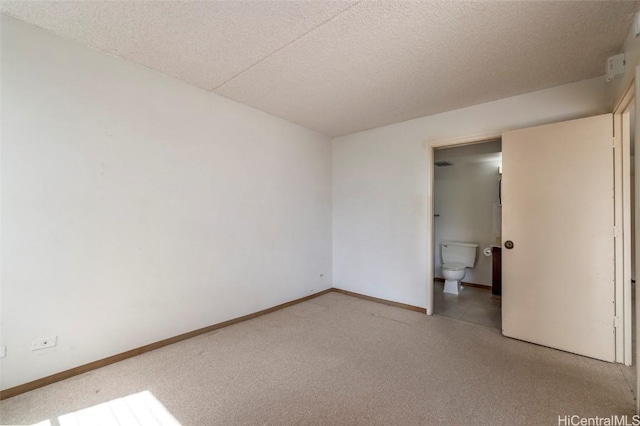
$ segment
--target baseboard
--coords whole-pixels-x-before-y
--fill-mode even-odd
[[[234,324],[252,319],[300,303],[307,301],[330,292],[334,292],[366,300],[426,314],[426,309],[415,306],[369,296],[336,288],[331,288],[308,296],[288,302],[250,314],[179,335],[156,342],[105,358],[20,385],[0,391],[0,400],[7,399],[32,390],[88,372],[120,361],[194,337]]]
[[[336,292],[342,294],[366,300],[384,304],[400,308],[414,311],[426,314],[426,309],[411,305],[391,301],[384,299],[368,296],[353,292],[336,288],[331,288],[330,291]]]
[[[20,385],[4,390],[0,391],[0,400],[6,399],[47,385],[73,377],[129,358],[203,334],[234,324],[252,319],[320,296],[330,292],[334,289],[327,289],[311,295],[253,313],[216,324],[159,341],[118,354],[64,371]]]
[[[471,283],[465,282],[463,280],[462,284],[463,286],[477,288],[479,289],[491,291],[493,287],[480,284]],[[442,278],[437,278],[439,277],[435,278],[434,277],[434,281],[441,282],[446,281]]]

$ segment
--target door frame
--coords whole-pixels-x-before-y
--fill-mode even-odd
[[[636,386],[634,390],[634,396],[636,400],[636,414],[640,414],[640,399],[637,392],[640,388],[640,375],[638,358],[640,360],[640,328],[638,323],[640,320],[640,297],[636,287],[635,298],[635,310],[633,319],[635,327],[636,374]],[[640,115],[640,83],[636,84],[636,82],[640,82],[640,66],[635,66],[634,75],[632,81],[633,87],[630,91],[634,93],[635,117],[636,122],[635,137],[635,153],[640,154],[640,127],[638,118]],[[635,254],[635,259],[632,260],[636,267],[636,272],[640,270],[640,250],[637,249],[640,247],[640,233],[637,226],[640,222],[639,218],[640,214],[640,198],[638,195],[638,185],[640,181],[639,173],[635,173],[635,197],[634,201],[635,209],[635,235],[633,235],[636,249]],[[636,155],[635,156],[634,162],[636,172],[640,166],[640,155]]]
[[[434,150],[438,148],[448,148],[457,146],[470,145],[486,142],[501,138],[502,132],[500,131],[464,137],[441,140],[428,141],[425,145],[428,174],[430,181],[427,194],[427,202],[426,215],[428,221],[427,262],[427,292],[426,315],[433,315],[434,291],[434,204]]]
[[[631,160],[630,151],[631,136],[625,128],[629,129],[630,117],[630,111],[635,101],[635,85],[633,80],[620,97],[613,110],[614,158],[614,203],[616,235],[615,244],[615,317],[621,320],[616,330],[616,362],[622,363],[630,367],[633,363],[632,332],[633,326],[631,270],[631,241],[633,237],[631,230]]]

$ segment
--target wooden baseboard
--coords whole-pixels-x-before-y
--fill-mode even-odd
[[[493,287],[479,284],[464,282],[463,280],[462,284],[463,286],[477,288],[479,289],[491,291]],[[442,278],[434,278],[434,281],[440,282],[444,282],[446,280]]]
[[[401,303],[364,295],[336,288],[331,288],[330,291],[336,292],[342,294],[359,298],[366,300],[384,304],[400,308],[414,311],[426,314],[426,309],[411,305]]]
[[[311,295],[240,317],[216,324],[156,342],[86,364],[17,386],[4,390],[0,391],[0,400],[9,398],[56,382],[127,359],[174,343],[219,329],[227,326],[252,319],[320,296],[328,293],[334,289],[327,289]]]
[[[331,288],[308,296],[288,302],[250,314],[179,335],[140,347],[64,371],[1,391],[0,392],[0,400],[5,399],[60,381],[130,358],[175,343],[234,324],[252,319],[300,303],[307,301],[330,292],[334,292],[396,307],[426,314],[426,309],[415,306],[364,295],[336,288]]]

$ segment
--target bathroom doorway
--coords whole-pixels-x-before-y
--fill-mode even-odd
[[[434,150],[434,191],[433,195],[434,229],[433,249],[434,285],[433,314],[494,328],[501,329],[501,308],[500,289],[496,282],[500,271],[501,229],[500,176],[502,158],[500,137],[478,143]],[[476,244],[475,257],[472,261],[473,267],[467,267],[461,282],[461,291],[457,294],[445,291],[442,248],[443,242],[462,242],[466,244]],[[445,263],[449,260],[445,251]],[[451,279],[448,284],[451,289]]]
[[[615,295],[614,304],[609,304],[608,309],[615,309],[615,314],[611,314],[612,319],[606,318],[602,314],[598,320],[614,331],[607,336],[615,335],[615,361],[630,365],[633,358],[631,353],[635,346],[631,340],[632,332],[635,325],[631,316],[631,308],[632,294],[630,260],[632,251],[630,247],[631,225],[629,218],[630,213],[631,191],[630,184],[624,185],[621,178],[630,179],[631,173],[628,167],[624,168],[623,163],[628,165],[631,161],[624,159],[629,157],[630,149],[618,149],[619,139],[618,135],[622,133],[623,127],[627,129],[628,133],[634,133],[637,142],[638,126],[632,123],[627,126],[620,126],[621,118],[627,111],[630,122],[631,115],[637,116],[639,110],[631,111],[635,89],[640,93],[640,89],[632,85],[627,91],[614,110],[613,117],[613,126],[601,126],[597,129],[604,131],[605,127],[611,129],[614,144],[609,144],[608,136],[598,133],[598,140],[609,148],[614,158],[609,164],[614,165],[615,173],[611,172],[611,178],[615,174],[615,178],[610,187],[614,189],[616,195],[610,200],[615,202],[615,220],[613,224],[608,223],[613,215],[604,216],[602,220],[608,222],[604,225],[600,223],[602,229],[610,227],[614,231],[605,235],[616,242],[610,246],[615,246],[615,262],[606,263],[608,266],[595,266],[594,262],[585,264],[591,268],[590,274],[597,277],[605,273],[610,274],[614,272],[609,268],[615,269],[614,279],[608,282],[613,282],[615,289]],[[585,118],[525,128],[504,133],[498,132],[452,139],[427,141],[425,145],[428,169],[428,177],[430,181],[426,215],[428,239],[429,243],[427,247],[427,290],[426,311],[427,315],[438,314],[442,315],[443,311],[441,302],[435,302],[438,295],[438,289],[434,280],[441,272],[435,264],[440,258],[436,241],[436,221],[442,218],[442,212],[436,211],[438,208],[435,203],[436,190],[435,177],[437,166],[434,165],[436,152],[442,148],[457,147],[479,144],[489,141],[501,139],[502,147],[501,153],[510,155],[514,153],[510,147],[515,147],[519,146],[509,143],[517,138],[516,131],[521,135],[527,132],[532,133],[544,131],[552,131],[559,128],[568,129],[566,136],[557,142],[567,145],[563,152],[568,153],[563,160],[566,167],[553,167],[549,169],[549,174],[544,176],[548,179],[552,172],[568,170],[566,165],[576,161],[575,167],[585,163],[577,160],[582,157],[570,154],[577,152],[583,153],[584,149],[578,149],[571,146],[569,142],[574,142],[584,130],[580,126],[590,123],[591,119],[597,120],[597,116]],[[512,291],[511,284],[518,281],[520,275],[526,278],[529,271],[529,266],[515,266],[510,259],[517,253],[505,249],[514,248],[513,241],[505,241],[502,254],[502,273],[503,285],[509,290],[502,295],[503,320],[507,319],[522,318],[522,315],[518,316],[519,304],[525,303],[529,299],[520,297]],[[509,217],[504,209],[519,206],[517,199],[529,201],[529,194],[545,194],[545,192],[535,191],[535,189],[555,187],[553,183],[541,184],[542,180],[538,180],[538,185],[533,187],[533,193],[527,194],[521,189],[515,191],[513,190],[521,185],[513,185],[502,188],[508,191],[504,195],[504,200],[511,199],[513,204],[505,203],[502,212],[501,218],[505,225],[512,224],[508,231],[527,229],[523,221],[515,222],[513,214]],[[510,176],[517,176],[520,165],[529,165],[534,160],[538,162],[538,169],[543,170],[546,166],[540,166],[541,159],[521,155],[520,158],[503,157],[505,176],[513,183]],[[532,310],[532,315],[544,308],[557,315],[566,315],[566,310],[552,308],[549,303],[558,303],[557,298],[548,298],[541,300],[546,303]],[[537,273],[554,273],[548,265],[555,265],[557,259],[567,259],[566,255],[560,255],[551,262],[547,260],[540,263],[540,268],[532,270]],[[552,327],[543,328],[539,327],[529,327],[529,329],[538,331],[541,336],[545,337],[557,335]],[[591,191],[593,186],[586,178],[579,183],[573,184],[580,190]],[[549,234],[556,237],[561,236],[565,233],[563,228],[558,228],[559,220],[555,224],[551,223],[550,229],[555,229]],[[582,279],[568,282],[572,284],[579,283],[584,289],[587,284],[592,286],[598,284],[591,280]],[[607,299],[600,297],[595,297],[590,299],[586,296],[580,300],[589,300],[594,303],[600,302],[599,308],[603,307]],[[575,245],[576,240],[583,241],[586,236],[591,235],[587,232],[581,232],[577,237],[573,236],[569,241]],[[593,321],[592,309],[586,309],[579,306],[578,311]],[[575,328],[584,327],[585,321],[580,322],[560,322]],[[612,157],[607,154],[600,153],[591,157],[605,160]],[[545,345],[576,353],[581,353],[575,350],[563,348],[554,343]],[[538,321],[548,321],[549,315],[544,314],[531,319]],[[504,321],[502,325],[503,334],[517,338],[514,334],[505,334],[504,330],[508,324]],[[588,295],[594,293],[589,289],[579,294]],[[590,208],[579,207],[591,213],[595,210]],[[539,205],[556,205],[553,203],[542,203],[535,201]],[[604,179],[598,178],[597,183],[606,182],[608,178]],[[522,340],[537,342],[530,338],[519,338]],[[503,229],[502,236],[509,240],[508,236]],[[563,244],[553,243],[557,247],[565,248]],[[569,212],[574,210],[564,208],[561,212]],[[570,307],[578,305],[570,300]],[[509,272],[508,277],[504,275],[505,269]],[[640,303],[636,303],[635,309],[639,309]],[[640,66],[636,71],[640,77]],[[535,148],[533,153],[538,153],[539,149]],[[639,199],[635,194],[635,187],[634,191],[635,201]],[[599,248],[593,252],[602,253]],[[623,152],[622,158],[616,153]],[[546,279],[543,284],[553,281]],[[520,237],[519,241],[529,241]],[[593,172],[587,176],[593,178]],[[636,249],[636,258],[640,258]],[[640,261],[636,260],[636,265],[640,265]],[[544,245],[544,240],[537,239]],[[504,137],[510,137],[510,140],[505,140]],[[556,194],[560,191],[553,192],[549,194]],[[636,215],[639,210],[636,205]],[[621,196],[624,191],[627,195]],[[573,330],[564,330],[569,333]],[[601,233],[603,238],[606,233]],[[569,195],[575,195],[572,191]],[[590,347],[596,347],[595,343]],[[605,118],[599,120],[604,122]],[[507,315],[509,309],[511,314]],[[530,182],[535,183],[536,179]],[[590,131],[586,134],[594,133]],[[629,146],[625,142],[624,146]],[[638,333],[637,326],[635,332]],[[435,214],[441,215],[436,217]]]

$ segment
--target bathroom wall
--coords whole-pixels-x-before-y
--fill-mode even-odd
[[[331,140],[309,130],[15,20],[1,16],[1,113],[2,247],[0,344],[7,347],[6,357],[0,360],[2,390],[173,336],[264,309],[331,287]],[[32,339],[58,335],[57,347],[31,352]]]
[[[435,161],[447,160],[454,165],[434,168],[434,212],[440,216],[434,218],[434,259],[435,263],[434,276],[442,278],[440,246],[441,240],[453,240],[479,243],[475,268],[469,268],[463,281],[491,287],[492,282],[492,258],[482,255],[483,248],[495,243],[501,232],[501,209],[499,205],[498,184],[500,177],[498,169],[501,164],[501,142],[497,141],[487,143],[435,150]]]

